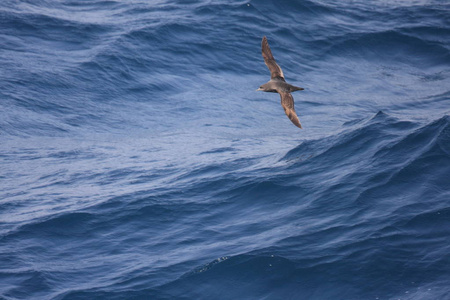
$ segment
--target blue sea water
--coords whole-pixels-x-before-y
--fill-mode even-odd
[[[145,0],[1,0],[0,13],[0,299],[450,299],[450,3],[445,0],[394,0],[390,1],[336,0],[269,1]],[[260,42],[266,34],[275,57],[282,68],[288,82],[306,89],[293,94],[303,131],[294,126],[284,114],[278,94],[255,92],[271,76],[261,57]]]

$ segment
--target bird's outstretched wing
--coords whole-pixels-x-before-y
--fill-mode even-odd
[[[280,93],[281,99],[281,104],[286,114],[293,124],[300,128],[302,128],[301,124],[295,111],[294,106],[294,101],[291,93],[283,92],[284,93]]]
[[[285,81],[284,75],[280,67],[276,62],[273,56],[266,37],[265,35],[262,40],[262,55],[264,59],[265,63],[269,69],[271,73],[271,79],[278,79],[284,81]]]

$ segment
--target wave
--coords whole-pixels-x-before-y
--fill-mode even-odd
[[[283,222],[295,227],[287,238],[282,238],[274,245],[245,254],[219,259],[185,274],[178,279],[159,288],[173,297],[181,296],[194,297],[198,296],[183,287],[199,286],[208,294],[219,295],[227,291],[230,299],[245,294],[247,290],[261,291],[261,295],[289,298],[294,289],[298,295],[313,299],[343,296],[352,299],[363,297],[393,297],[406,292],[420,293],[420,289],[432,282],[439,286],[446,271],[439,266],[432,279],[422,275],[428,268],[428,263],[420,261],[429,255],[416,244],[438,245],[446,235],[445,231],[436,231],[431,228],[444,228],[449,225],[446,219],[450,211],[445,203],[446,177],[450,170],[449,142],[450,118],[446,116],[420,128],[410,122],[401,121],[380,112],[360,127],[339,135],[305,143],[290,151],[282,160],[289,165],[271,170],[272,178],[260,178],[258,182],[247,185],[238,192],[229,190],[238,202],[238,193],[247,203],[257,201],[261,206],[265,200],[279,203],[278,194],[291,199],[290,213],[284,215]],[[411,282],[403,287],[384,288],[382,293],[377,286],[376,279],[388,275],[392,281]],[[441,263],[447,258],[446,250],[442,249],[434,255],[433,264]],[[382,265],[398,265],[398,272],[390,271],[390,275],[385,274]],[[304,178],[314,176],[315,184],[303,184]],[[334,282],[323,282],[324,275],[336,278]],[[356,288],[372,281],[376,282],[373,287]],[[209,290],[208,286],[223,286],[223,290]],[[231,287],[236,282],[244,283],[242,289]],[[418,264],[407,265],[412,256]],[[291,186],[297,186],[296,192],[288,193]],[[346,280],[362,282],[348,285]],[[314,171],[303,176],[303,170]],[[360,165],[357,161],[365,161],[367,165]],[[409,250],[400,251],[408,244]],[[388,257],[386,253],[398,253]],[[430,195],[430,188],[436,192]],[[215,277],[221,284],[215,283]]]
[[[50,244],[58,240],[75,241],[82,237],[86,241],[72,249],[57,251],[77,257],[87,255],[97,273],[105,270],[94,257],[102,252],[100,246],[113,241],[120,257],[128,255],[143,242],[154,251],[168,251],[169,260],[158,262],[158,254],[150,255],[154,270],[168,274],[160,278],[157,271],[145,271],[146,267],[138,265],[126,271],[111,274],[112,283],[107,286],[96,280],[83,289],[71,289],[54,295],[54,299],[79,299],[87,297],[118,299],[126,294],[130,299],[152,296],[162,299],[177,298],[197,298],[204,294],[219,296],[227,292],[227,300],[239,297],[293,298],[293,294],[315,299],[345,296],[348,300],[364,297],[394,297],[406,292],[417,295],[423,287],[435,289],[445,277],[444,263],[449,249],[442,247],[446,232],[450,212],[444,200],[448,197],[446,176],[450,171],[450,117],[446,116],[422,126],[410,121],[403,121],[382,112],[370,118],[349,123],[345,132],[315,140],[305,141],[291,150],[272,166],[256,167],[262,163],[257,159],[252,162],[237,160],[197,167],[189,171],[176,170],[169,174],[173,183],[163,188],[134,191],[76,211],[66,211],[24,223],[1,237],[4,243],[30,243],[22,250],[27,251],[36,246],[32,241],[34,236],[48,236]],[[211,251],[206,256],[226,254],[206,264],[199,264],[204,258],[190,257],[192,247]],[[64,273],[65,258],[50,270],[40,267],[35,270],[45,283],[56,269]],[[146,236],[139,239],[123,236],[119,232],[138,232],[145,229]],[[130,169],[126,175],[119,173],[134,182],[142,175]],[[208,155],[233,151],[233,148],[220,148],[201,154]],[[386,288],[380,278],[403,283]],[[31,276],[28,269],[15,272],[16,276]],[[152,240],[162,229],[163,237]],[[173,243],[181,247],[173,253]],[[151,286],[143,286],[141,282],[152,282]],[[439,249],[431,254],[425,249]],[[248,220],[242,221],[242,215],[248,215]],[[40,242],[41,248],[51,246]],[[78,278],[78,285],[84,281]],[[95,176],[91,180],[101,180]]]

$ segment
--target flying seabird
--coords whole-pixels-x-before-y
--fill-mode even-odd
[[[302,128],[301,124],[298,118],[294,108],[294,101],[291,92],[302,90],[304,90],[303,88],[297,87],[290,84],[286,83],[283,72],[280,67],[276,62],[273,56],[266,37],[265,35],[262,40],[262,55],[264,59],[265,63],[269,69],[271,73],[271,80],[261,86],[257,91],[272,92],[280,94],[281,98],[281,104],[286,114],[293,124],[300,128]]]

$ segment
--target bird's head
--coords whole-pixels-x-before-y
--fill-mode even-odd
[[[262,85],[255,91],[267,91],[268,90],[267,83]]]
[[[261,87],[257,89],[257,91],[261,91],[268,92],[277,93],[277,91],[278,90],[274,89],[273,84],[272,86],[270,82],[266,83],[260,86]]]

